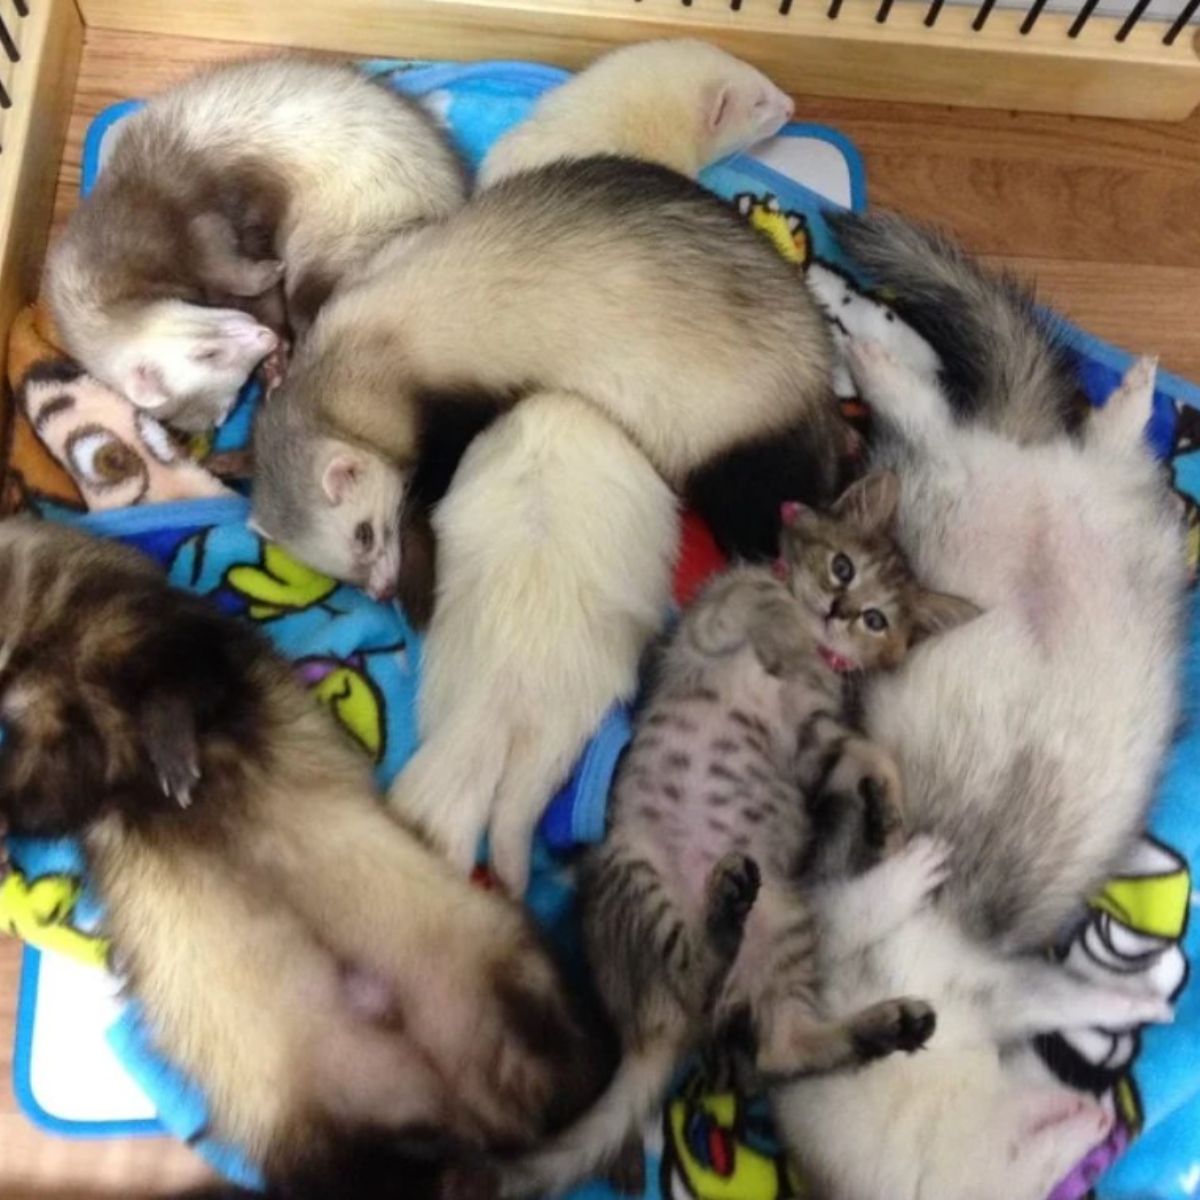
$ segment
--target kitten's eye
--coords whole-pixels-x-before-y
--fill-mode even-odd
[[[834,555],[831,561],[830,569],[833,577],[839,584],[846,585],[851,582],[855,574],[855,568],[848,556],[839,552]]]
[[[868,630],[875,633],[880,633],[887,629],[888,621],[883,612],[875,608],[865,609],[861,614],[862,621]]]
[[[354,530],[354,538],[359,549],[364,552],[369,552],[374,546],[374,530],[369,521],[362,521],[357,524]]]

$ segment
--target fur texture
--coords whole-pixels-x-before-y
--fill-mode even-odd
[[[469,1169],[485,1155],[525,1147],[571,1117],[596,1087],[597,1049],[568,1006],[558,975],[519,911],[494,895],[472,888],[387,815],[377,801],[369,764],[251,628],[215,612],[199,599],[173,590],[140,554],[60,528],[16,519],[0,526],[1,702],[7,740],[0,761],[0,815],[14,832],[80,835],[106,913],[116,961],[162,1052],[201,1088],[209,1103],[211,1133],[244,1149],[284,1196],[335,1196],[353,1179],[357,1196],[388,1195],[400,1170],[417,1196],[441,1196],[447,1167]]]
[[[673,488],[686,493],[716,460],[779,435],[789,436],[794,472],[740,476],[738,492],[716,486],[696,491],[707,516],[747,504],[766,525],[746,539],[758,545],[778,543],[778,504],[792,494],[816,502],[837,493],[837,459],[847,436],[830,393],[830,335],[797,271],[728,207],[697,185],[657,165],[598,157],[517,175],[485,191],[456,217],[384,251],[366,281],[341,293],[325,308],[271,407],[295,411],[258,429],[256,460],[297,460],[291,432],[302,427],[310,445],[324,437],[378,455],[405,488],[422,457],[425,398],[462,389],[493,394],[506,406],[536,386],[577,391],[624,430]],[[331,558],[321,513],[329,502],[317,485],[328,459],[314,452],[308,472],[267,470],[256,483],[255,510],[260,524],[308,562]]]
[[[898,755],[913,829],[932,832],[947,843],[952,872],[934,909],[916,906],[909,881],[884,877],[857,894],[833,894],[821,911],[834,928],[825,965],[826,1000],[834,1012],[849,1011],[899,988],[925,996],[939,1012],[939,1029],[919,1061],[873,1065],[851,1082],[805,1082],[778,1093],[775,1106],[785,1137],[807,1169],[844,1200],[1040,1200],[1108,1127],[1110,1117],[1092,1101],[1058,1086],[1031,1085],[1000,1054],[1036,1033],[1095,1025],[1122,1027],[1170,1016],[1158,999],[1098,987],[1017,952],[1046,942],[1100,883],[1140,830],[1176,716],[1181,603],[1185,568],[1183,534],[1163,475],[1142,438],[1153,394],[1153,364],[1138,363],[1105,407],[1091,415],[1078,438],[1062,432],[1022,446],[1030,425],[997,412],[963,424],[936,385],[868,346],[855,346],[850,363],[882,435],[878,457],[897,468],[902,484],[897,536],[923,579],[972,596],[985,614],[953,635],[922,648],[902,671],[870,688],[865,709],[867,731]],[[1000,328],[993,352],[1011,356]]]
[[[421,747],[392,788],[391,802],[464,871],[474,863],[481,834],[488,829],[493,868],[514,895],[524,894],[532,832],[541,812],[610,704],[633,697],[642,649],[664,620],[678,532],[674,497],[628,438],[589,403],[571,394],[549,392],[530,397],[479,437],[464,456],[452,489],[433,516],[441,571],[437,607],[422,650]]]
[[[532,114],[492,146],[479,171],[478,186],[487,187],[508,176],[559,160],[609,154],[655,162],[693,178],[707,165],[772,136],[793,117],[794,102],[757,69],[710,44],[690,39],[648,41],[611,51],[541,99]]]
[[[464,202],[465,175],[443,135],[423,110],[347,66],[284,57],[223,65],[207,70],[161,95],[125,121],[96,187],[77,209],[49,259],[45,286],[67,349],[101,380],[180,428],[200,429],[221,420],[253,366],[272,349],[285,323],[301,334],[333,287],[390,237],[425,221],[443,219]]]

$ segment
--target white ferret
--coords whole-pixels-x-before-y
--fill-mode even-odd
[[[346,65],[282,58],[218,65],[161,94],[123,122],[93,193],[82,202],[47,260],[46,292],[67,348],[93,375],[182,429],[202,429],[222,419],[254,366],[274,347],[285,324],[300,335],[335,285],[389,238],[424,221],[445,218],[465,201],[465,172],[431,117],[418,106]]]
[[[488,830],[494,872],[516,896],[524,893],[532,834],[545,804],[611,703],[633,697],[642,649],[664,622],[678,534],[675,497],[627,436],[588,401],[568,393],[544,392],[525,399],[475,440],[462,459],[452,487],[433,515],[440,569],[438,601],[423,651],[420,721],[423,743],[393,790],[392,801],[464,870],[473,865],[481,833]]]
[[[794,101],[755,68],[707,42],[689,39],[647,41],[613,50],[540,100],[531,115],[497,141],[483,161],[476,180],[484,188],[505,177],[561,159],[610,154],[656,162],[694,178],[706,165],[772,137],[794,114]]]
[[[355,1197],[391,1196],[399,1177],[409,1196],[433,1200],[452,1190],[454,1170],[474,1171],[490,1156],[530,1147],[576,1114],[598,1088],[603,1046],[575,1016],[559,974],[519,908],[467,882],[390,816],[379,801],[370,763],[251,626],[219,613],[201,598],[172,589],[151,562],[130,549],[45,522],[15,520],[0,525],[0,707],[7,737],[0,765],[0,821],[17,834],[78,835],[105,912],[114,955],[156,1046],[205,1095],[209,1133],[261,1165],[271,1196],[336,1200],[351,1180]]]
[[[872,686],[865,700],[865,728],[898,757],[912,829],[933,834],[950,846],[951,874],[938,900],[925,907],[906,881],[883,874],[831,894],[825,907],[825,999],[834,1012],[849,1011],[902,989],[926,998],[938,1013],[938,1030],[917,1059],[868,1067],[851,1080],[800,1081],[774,1096],[781,1132],[805,1170],[842,1200],[1041,1200],[1111,1125],[1112,1116],[1091,1098],[1024,1075],[1013,1052],[1033,1033],[1170,1019],[1158,996],[1097,986],[1035,956],[1117,864],[1140,832],[1175,722],[1185,560],[1182,526],[1161,468],[1142,438],[1153,399],[1153,365],[1139,362],[1102,410],[1072,412],[1070,379],[1024,292],[979,270],[948,243],[895,219],[846,217],[833,222],[844,245],[919,323],[943,358],[945,388],[868,343],[852,345],[851,368],[879,429],[878,459],[898,472],[902,484],[897,537],[917,572],[934,586],[967,595],[985,610],[976,621],[919,650],[901,672]],[[929,309],[954,301],[953,322]]]

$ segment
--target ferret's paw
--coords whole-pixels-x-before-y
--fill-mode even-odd
[[[524,896],[529,881],[532,841],[538,815],[502,810],[495,815],[489,833],[489,858],[494,874],[512,898],[519,900]]]
[[[191,805],[195,788],[201,777],[193,713],[185,700],[169,696],[153,695],[147,701],[142,720],[142,740],[163,796],[185,809]]]
[[[938,838],[927,835],[917,835],[910,839],[882,868],[891,871],[890,888],[895,894],[895,903],[915,911],[948,879],[951,873],[950,862],[953,850],[950,844]]]
[[[289,361],[290,349],[286,342],[281,339],[259,365],[262,375],[265,396],[270,397],[281,385],[284,379]]]
[[[929,1004],[910,997],[881,1002],[859,1014],[852,1022],[852,1034],[856,1051],[861,1061],[868,1062],[902,1051],[910,1054],[924,1046],[933,1035],[936,1028],[936,1014]]]

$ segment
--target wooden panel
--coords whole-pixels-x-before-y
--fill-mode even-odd
[[[30,16],[23,18],[20,31],[22,56],[10,75],[13,106],[5,116],[3,158],[0,162],[0,347],[6,347],[8,330],[15,312],[35,294],[39,268],[49,229],[56,174],[65,137],[82,43],[82,22],[72,0],[47,0],[30,6]]]
[[[928,5],[920,0],[898,0],[885,26],[875,20],[879,0],[846,0],[836,21],[827,19],[823,4],[798,4],[785,18],[774,4],[752,4],[735,13],[724,0],[709,0],[684,7],[675,0],[326,0],[291,0],[286,4],[264,4],[254,0],[211,0],[183,5],[149,0],[80,0],[88,25],[111,29],[337,49],[353,53],[465,58],[520,56],[576,66],[609,44],[689,32],[711,39],[762,67],[786,89],[813,94],[1171,120],[1186,118],[1200,102],[1200,61],[1192,38],[1180,37],[1172,48],[1161,45],[1162,26],[1143,21],[1122,45],[1113,40],[1119,21],[1095,16],[1077,39],[1066,37],[1070,15],[1045,13],[1031,36],[1020,35],[1021,12],[996,10],[981,33],[972,30],[973,9],[947,6],[932,31],[922,24]]]

